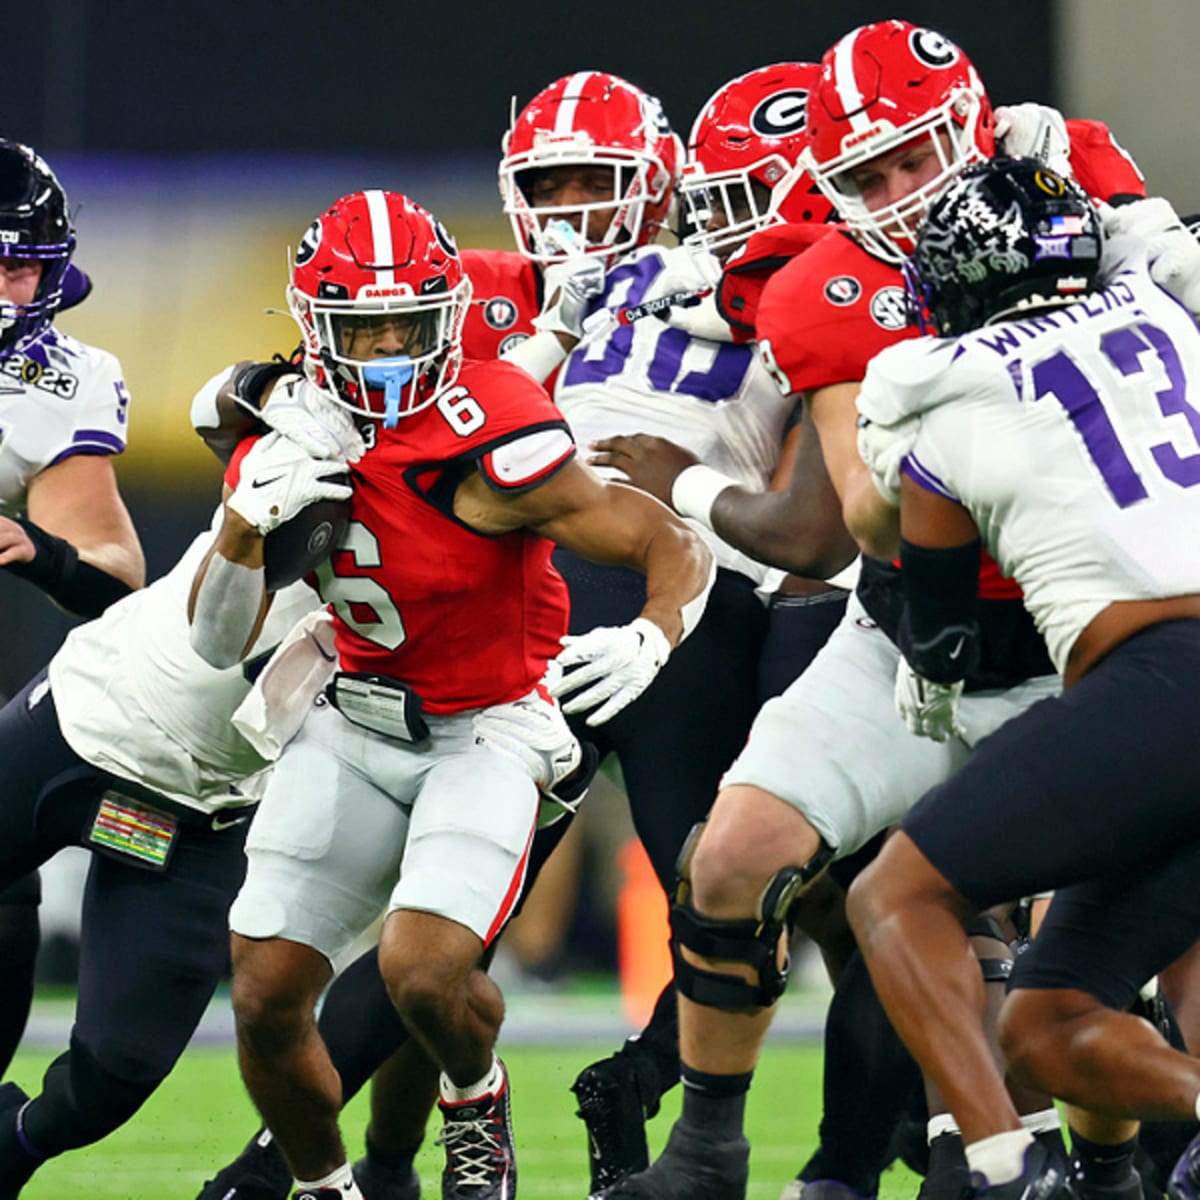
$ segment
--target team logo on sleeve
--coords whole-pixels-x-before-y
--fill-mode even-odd
[[[945,68],[955,62],[960,55],[956,46],[941,34],[929,29],[916,29],[910,35],[910,46],[915,57],[925,65],[936,68]]]
[[[870,300],[870,314],[877,324],[885,329],[894,331],[903,329],[909,324],[909,301],[904,288],[889,286],[878,290]]]
[[[506,330],[515,324],[518,314],[517,306],[512,300],[504,296],[497,296],[486,301],[483,314],[486,324],[491,328],[498,330]]]
[[[848,306],[858,300],[862,293],[862,285],[856,278],[846,275],[834,277],[826,282],[824,290],[825,299],[830,303],[837,306]]]
[[[528,339],[529,335],[523,332],[519,332],[510,335],[502,340],[497,350],[497,357],[502,357],[514,348]]]

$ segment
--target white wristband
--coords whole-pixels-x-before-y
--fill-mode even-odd
[[[501,356],[502,360],[518,365],[540,383],[544,382],[549,376],[567,357],[567,353],[557,336],[551,332],[538,332],[525,339]]]
[[[674,480],[671,491],[672,506],[681,516],[699,521],[709,529],[713,528],[711,516],[713,506],[719,494],[731,486],[738,486],[738,481],[702,464],[694,464],[684,469]]]

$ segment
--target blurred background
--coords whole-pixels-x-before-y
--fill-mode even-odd
[[[63,329],[118,354],[132,394],[129,448],[116,465],[155,577],[169,567],[217,501],[220,474],[186,419],[191,396],[203,381],[235,360],[289,351],[297,339],[290,319],[267,311],[282,306],[287,253],[316,214],[342,193],[374,186],[403,190],[438,214],[464,246],[511,246],[495,183],[499,144],[512,111],[556,77],[584,67],[614,71],[658,95],[682,137],[711,91],[736,74],[781,59],[816,60],[841,33],[864,21],[900,16],[947,33],[972,56],[995,103],[1035,100],[1108,122],[1148,176],[1149,187],[1186,211],[1200,209],[1199,155],[1185,136],[1195,107],[1191,57],[1200,41],[1200,7],[1195,0],[1013,0],[1001,6],[930,0],[891,5],[857,0],[692,0],[687,4],[623,0],[570,8],[526,1],[448,0],[439,6],[386,0],[347,6],[304,0],[208,0],[203,4],[164,4],[159,0],[42,0],[23,7],[0,90],[0,133],[35,145],[58,171],[77,215],[79,263],[96,282],[93,296],[59,321]],[[0,607],[9,636],[0,659],[0,693],[11,693],[45,662],[69,626],[38,593],[0,572]],[[573,918],[575,941],[602,958],[614,952],[604,916],[615,892],[610,888]]]

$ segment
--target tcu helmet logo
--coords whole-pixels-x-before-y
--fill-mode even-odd
[[[888,330],[902,330],[909,324],[909,302],[903,287],[889,286],[881,289],[875,293],[870,302],[870,314],[877,324]]]
[[[808,91],[801,89],[786,89],[772,94],[758,104],[751,115],[749,124],[753,131],[765,137],[782,138],[801,132],[806,126]]]
[[[294,264],[298,266],[308,262],[316,253],[320,245],[322,233],[320,221],[314,221],[303,236],[294,258]]]
[[[844,274],[828,280],[824,287],[824,296],[828,302],[839,307],[853,304],[860,296],[862,292],[862,286],[856,278]]]
[[[959,52],[956,46],[941,34],[929,29],[916,29],[910,35],[910,46],[915,57],[925,65],[936,68],[947,68],[959,58]]]

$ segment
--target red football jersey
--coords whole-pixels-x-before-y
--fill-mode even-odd
[[[404,681],[421,696],[426,712],[440,715],[510,701],[528,692],[540,681],[567,628],[568,598],[565,584],[550,562],[552,542],[525,529],[494,537],[477,533],[453,517],[453,494],[462,477],[477,466],[493,489],[516,492],[535,487],[559,471],[576,453],[564,420],[543,389],[518,367],[494,362],[465,362],[455,383],[429,408],[401,419],[394,430],[375,423],[376,442],[352,469],[353,494],[350,526],[337,551],[315,572],[320,594],[333,607],[339,664],[343,670],[376,673]],[[226,475],[235,486],[241,454]]]
[[[465,358],[484,361],[493,359],[534,332],[532,322],[539,312],[539,280],[535,265],[516,251],[466,249],[460,252],[464,268],[472,283],[473,296],[464,325],[463,344]]]

